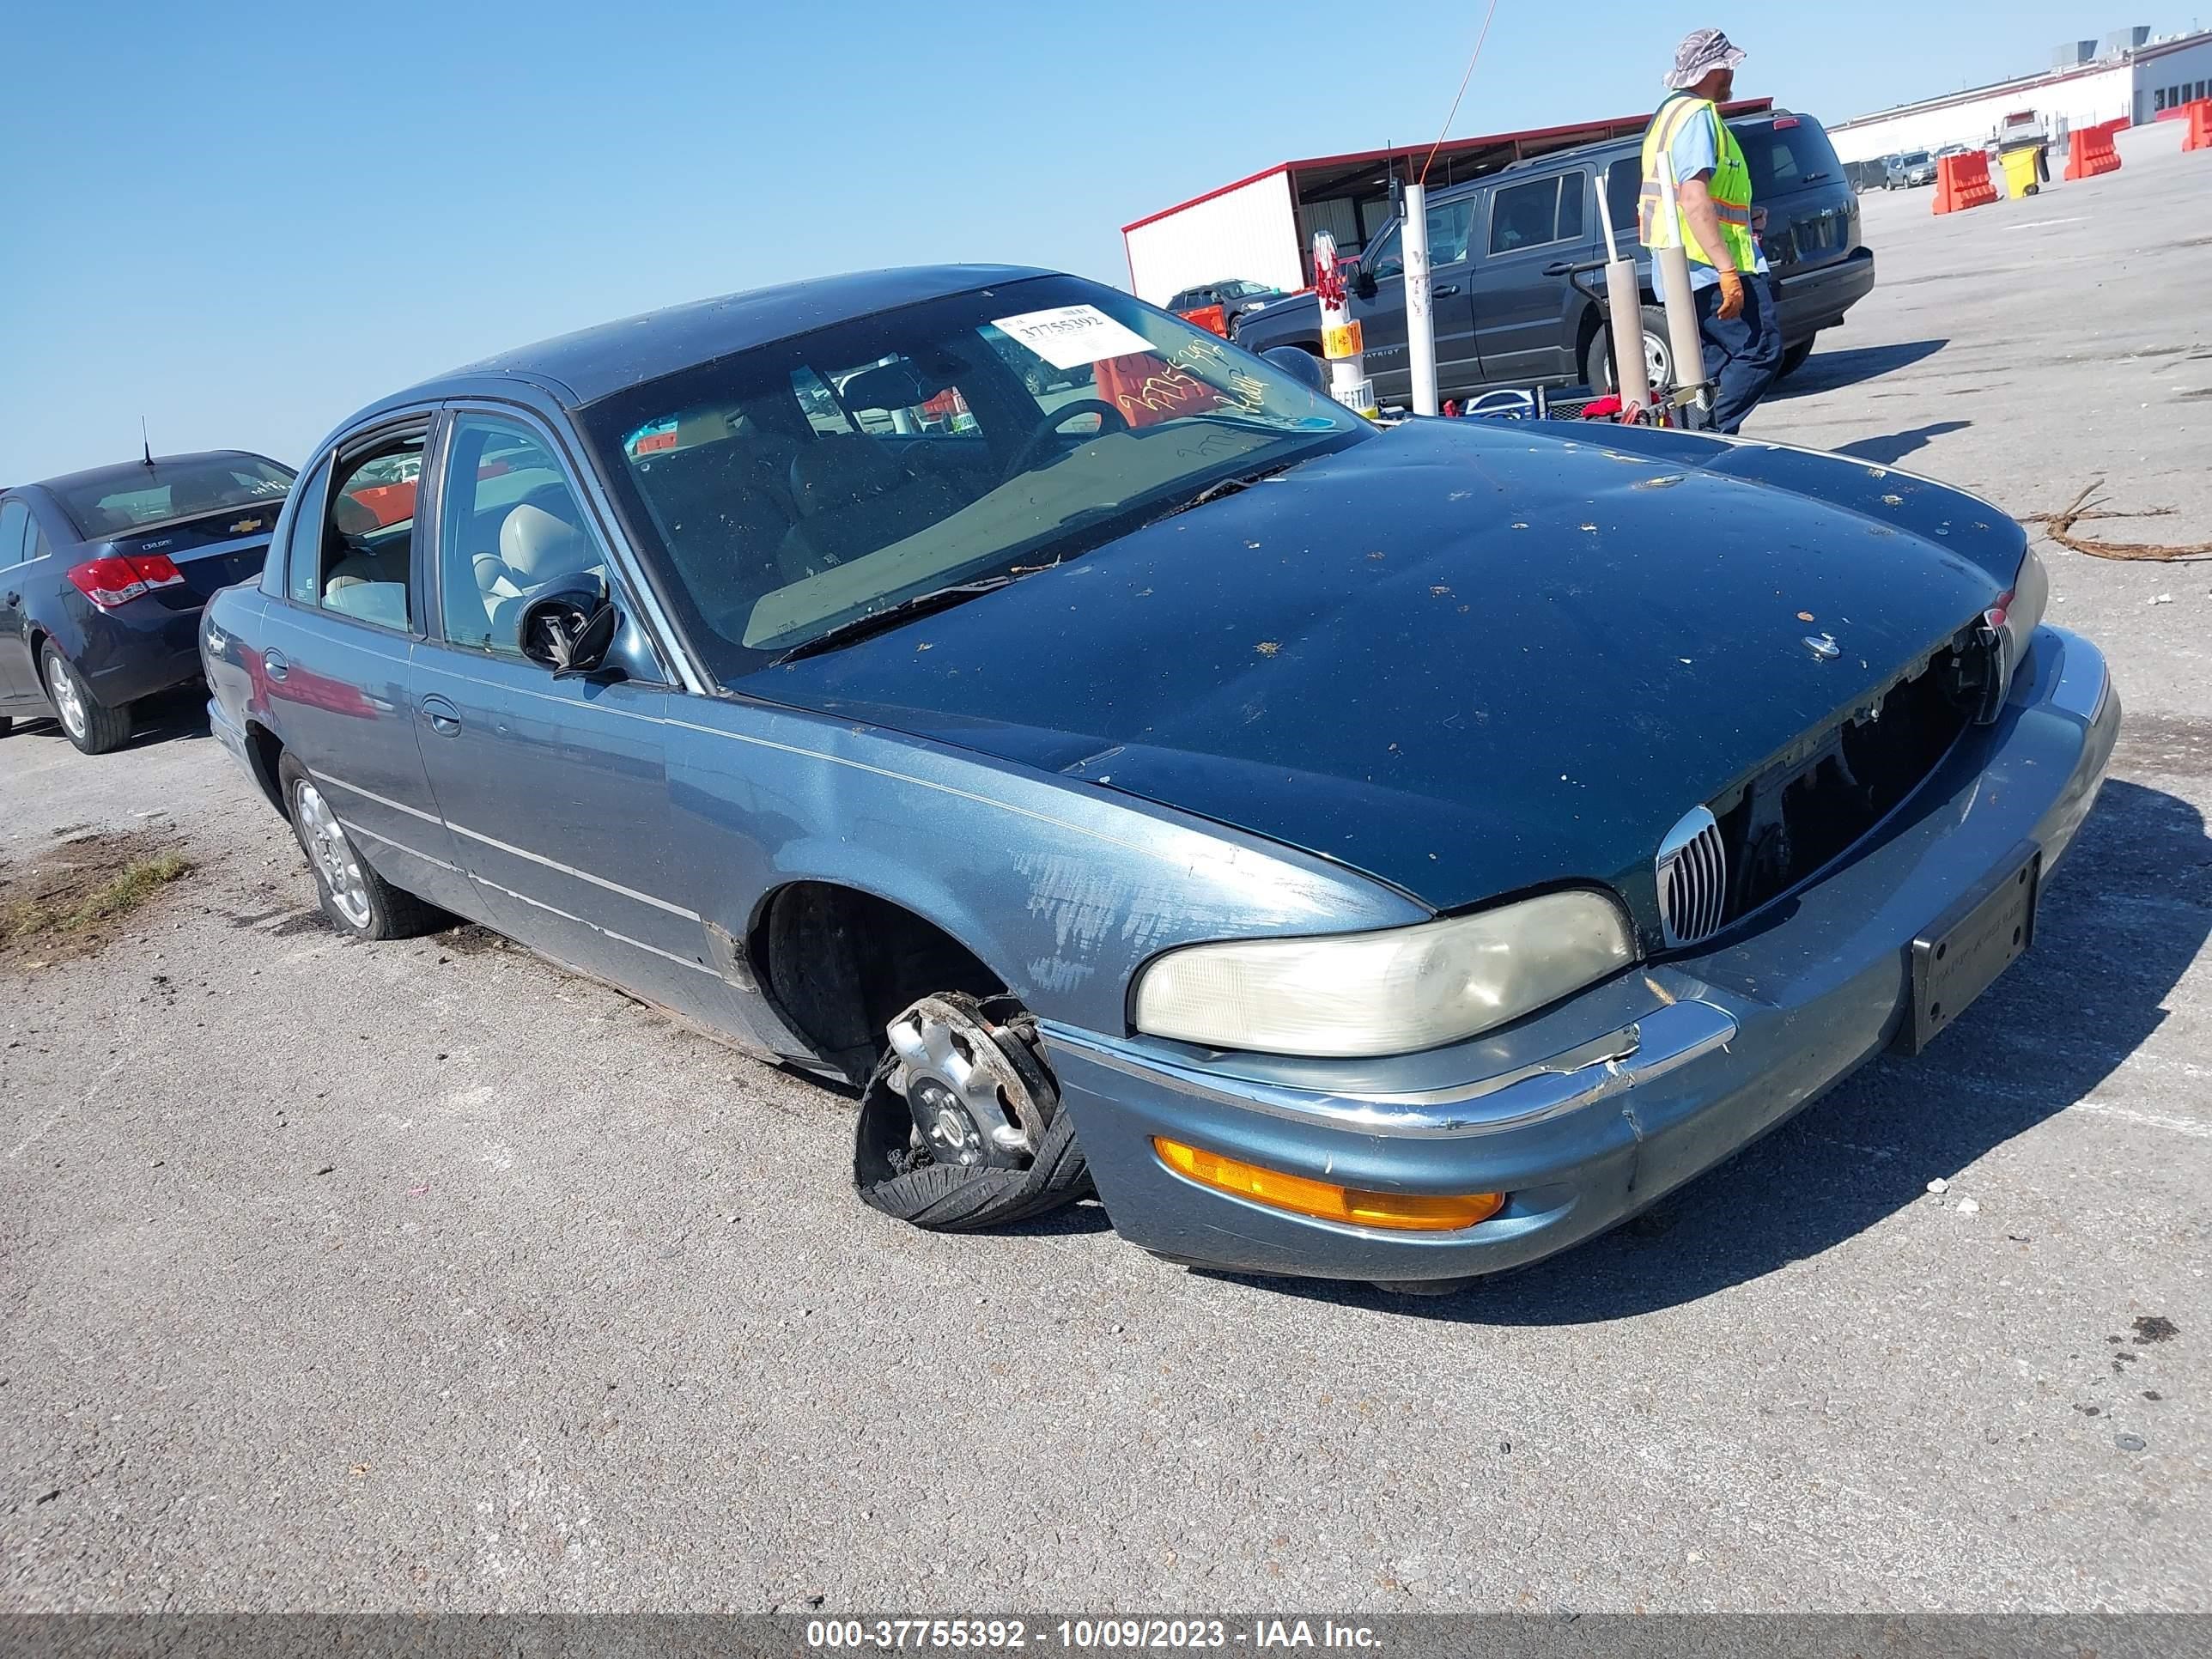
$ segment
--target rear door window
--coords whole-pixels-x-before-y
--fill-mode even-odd
[[[316,466],[293,497],[293,514],[282,549],[274,550],[266,567],[270,579],[264,589],[270,593],[289,592],[291,598],[310,605],[319,602],[319,562],[317,553],[323,498],[328,483],[331,464],[327,457]]]
[[[308,549],[296,549],[294,556],[315,572],[302,594],[302,572],[294,571],[294,595],[328,611],[387,629],[404,631],[410,627],[416,511],[426,434],[417,431],[345,456],[334,468],[335,487],[319,521],[320,532],[313,560],[305,558]]]
[[[32,527],[28,509],[20,501],[11,498],[0,502],[0,568],[12,567],[26,557],[26,543]]]
[[[1583,236],[1587,173],[1579,170],[1502,187],[1494,193],[1488,251],[1493,255],[1509,254]]]

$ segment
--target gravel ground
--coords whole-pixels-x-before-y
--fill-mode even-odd
[[[100,761],[36,728],[0,743],[0,855],[29,859],[71,826],[170,827],[198,866],[101,951],[0,976],[0,1610],[1332,1607],[1362,1609],[2212,1609],[2212,1403],[2207,934],[2212,928],[2212,686],[2204,659],[2212,568],[2106,563],[2051,549],[2056,617],[2106,644],[2131,714],[2113,784],[2050,890],[2037,950],[1923,1060],[1883,1062],[1628,1230],[1492,1287],[1440,1301],[1194,1276],[1121,1245],[1093,1206],[1005,1239],[938,1238],[886,1221],[848,1193],[848,1105],[472,931],[382,948],[345,944],[319,925],[297,850],[191,714]],[[2212,537],[2211,157],[2176,155],[2173,126],[2126,136],[2121,174],[1940,220],[1924,191],[1868,200],[1882,283],[1752,428],[1954,479],[2021,513],[2059,507],[2099,476],[2116,506],[2180,511],[2115,533],[2179,541]]]

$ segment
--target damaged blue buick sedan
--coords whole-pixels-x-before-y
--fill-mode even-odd
[[[1638,428],[1358,420],[1274,366],[1106,287],[1043,271],[971,267],[876,273],[736,295],[604,326],[461,369],[363,410],[324,442],[289,500],[261,583],[221,592],[203,630],[215,731],[295,829],[337,927],[383,939],[463,917],[860,1095],[852,1176],[870,1204],[927,1227],[975,1231],[1095,1194],[1127,1238],[1170,1259],[1236,1271],[1433,1285],[1522,1265],[1606,1230],[1768,1130],[1877,1054],[1930,1042],[2032,942],[2039,891],[2097,795],[2120,716],[2099,650],[2044,621],[2045,576],[2014,520],[1970,495],[1890,470],[1783,446]]]

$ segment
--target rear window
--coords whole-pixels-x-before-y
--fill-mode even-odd
[[[1793,125],[1771,124],[1736,129],[1736,137],[1744,152],[1751,178],[1754,204],[1812,185],[1837,181],[1842,177],[1842,167],[1825,132],[1816,123],[1800,118]]]
[[[246,508],[272,507],[283,502],[295,476],[288,470],[262,458],[240,455],[123,465],[94,473],[55,489],[69,515],[87,540],[98,540],[172,520]]]

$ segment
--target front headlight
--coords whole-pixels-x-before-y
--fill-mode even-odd
[[[1467,1038],[1529,1013],[1633,962],[1636,950],[1629,921],[1615,900],[1593,890],[1554,892],[1479,914],[1370,933],[1245,940],[1190,946],[1170,952],[1143,968],[1133,988],[1133,1023],[1143,1033],[1217,1048],[1310,1057],[1347,1058],[1409,1053]]]
[[[1976,719],[1985,725],[1996,721],[2008,696],[2012,681],[2021,663],[2046,609],[2049,588],[2047,572],[2035,551],[2026,551],[2013,586],[1984,613],[1983,622],[1994,644],[1994,672],[1988,676]]]

